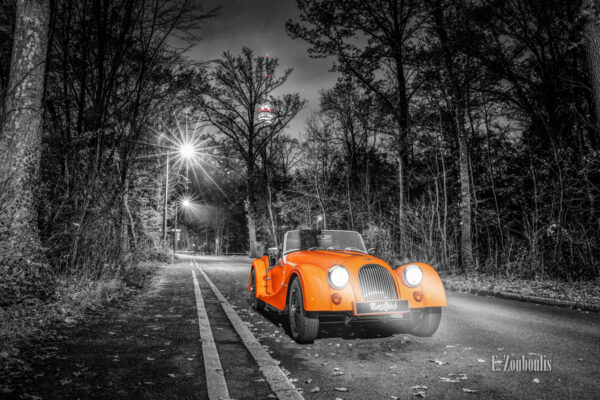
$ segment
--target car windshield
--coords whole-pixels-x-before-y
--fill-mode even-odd
[[[367,253],[361,236],[358,232],[350,231],[326,230],[297,230],[295,231],[289,231],[286,235],[284,247],[284,254],[294,251],[303,250],[314,250],[318,249],[329,250],[352,250]]]

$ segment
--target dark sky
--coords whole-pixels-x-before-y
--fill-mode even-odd
[[[303,40],[293,40],[286,34],[284,25],[288,18],[297,19],[298,13],[295,0],[207,0],[207,9],[220,5],[221,9],[219,16],[206,22],[202,32],[202,40],[190,53],[190,57],[200,60],[217,59],[227,50],[234,54],[240,54],[243,46],[249,47],[258,55],[268,54],[279,59],[281,72],[289,66],[293,71],[287,82],[280,88],[281,93],[297,92],[308,101],[306,108],[290,124],[289,132],[296,137],[302,132],[305,120],[312,110],[318,107],[318,90],[332,87],[336,80],[336,74],[328,72],[334,59],[310,59],[306,51],[308,46]]]

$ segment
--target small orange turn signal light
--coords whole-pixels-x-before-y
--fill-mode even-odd
[[[420,302],[423,298],[423,292],[419,291],[415,291],[413,294],[414,299],[418,302]]]
[[[331,297],[332,302],[336,305],[338,305],[340,304],[342,300],[342,296],[338,293],[333,293]]]

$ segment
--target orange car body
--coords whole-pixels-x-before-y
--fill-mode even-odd
[[[433,267],[425,263],[409,263],[394,269],[384,260],[362,252],[345,250],[303,250],[289,253],[277,261],[279,265],[272,267],[268,254],[253,261],[251,267],[256,277],[256,297],[279,311],[285,311],[291,280],[296,278],[300,280],[304,301],[305,311],[332,312],[351,312],[356,315],[356,303],[365,301],[362,296],[358,273],[361,268],[368,264],[375,264],[383,267],[392,275],[399,300],[407,300],[411,310],[433,307],[443,307],[447,305],[445,293],[442,281]],[[342,265],[349,271],[349,283],[341,290],[330,287],[327,276],[329,269],[335,265]],[[415,287],[411,287],[405,283],[402,277],[403,270],[409,265],[418,265],[424,273],[421,283]],[[251,290],[251,282],[247,290]],[[334,293],[337,301],[333,301]],[[379,314],[389,314],[383,311]]]

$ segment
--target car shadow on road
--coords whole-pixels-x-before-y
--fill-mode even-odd
[[[381,323],[356,323],[347,325],[342,322],[338,323],[325,323],[321,324],[318,335],[316,340],[328,338],[339,338],[344,340],[371,339],[387,338],[396,334],[408,334],[408,332],[397,327]],[[287,335],[291,337],[287,314],[267,309],[259,312],[261,315],[275,327],[282,327]]]

